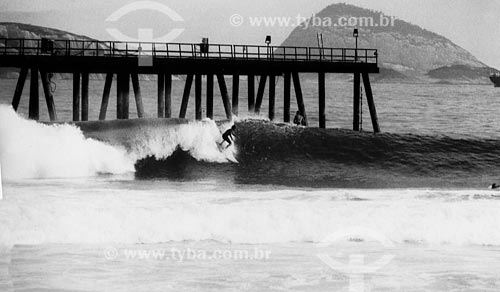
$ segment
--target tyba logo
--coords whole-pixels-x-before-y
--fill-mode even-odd
[[[106,22],[116,22],[125,16],[135,12],[148,11],[155,11],[159,12],[167,17],[172,21],[177,22],[183,22],[184,20],[177,12],[165,5],[154,1],[136,1],[120,8],[111,14],[106,20]],[[142,28],[137,28],[137,38],[125,34],[117,28],[107,28],[106,30],[115,40],[130,42],[161,42],[166,43],[172,41],[181,35],[185,29],[183,28],[175,28],[160,37],[154,38],[154,28]]]

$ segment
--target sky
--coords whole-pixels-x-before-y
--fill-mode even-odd
[[[251,17],[289,17],[294,20],[298,16],[309,17],[330,4],[342,2],[380,11],[387,15],[391,15],[447,37],[455,43],[469,51],[480,60],[493,67],[500,68],[500,0],[340,0],[184,0],[154,0],[171,9],[176,15],[167,15],[149,10],[136,11],[115,21],[109,21],[108,17],[128,4],[141,1],[95,0],[0,0],[0,21],[14,21],[52,27],[104,40],[112,40],[117,37],[109,29],[118,30],[131,39],[148,36],[154,38],[166,36],[174,28],[182,32],[172,41],[177,42],[199,42],[202,37],[209,37],[212,43],[243,43],[260,44],[264,42],[265,35],[272,35],[274,44],[280,44],[293,29],[292,25],[257,26],[249,24]],[[234,15],[239,15],[244,23],[240,26],[231,25],[230,21]],[[173,21],[177,15],[183,20]],[[143,28],[142,35],[138,28]]]

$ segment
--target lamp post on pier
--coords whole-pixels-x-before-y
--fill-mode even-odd
[[[355,30],[354,28],[353,36],[355,39],[356,44],[355,49],[355,62],[359,61],[358,60],[358,42],[359,32],[357,28]]]

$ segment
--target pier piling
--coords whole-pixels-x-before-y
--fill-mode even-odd
[[[284,74],[284,119],[283,119],[285,123],[289,123],[290,121],[290,114],[291,94],[291,73],[287,72],[285,73]]]
[[[130,83],[130,73],[119,73],[117,76],[117,119],[129,119],[129,105]]]
[[[194,77],[194,74],[188,74],[186,80],[185,85],[181,106],[179,117],[180,118],[184,119],[186,116],[187,109],[193,81]]]
[[[200,74],[196,74],[195,79],[195,116],[196,120],[201,120],[202,118],[202,75]]]
[[[238,116],[239,110],[239,89],[240,79],[240,75],[236,74],[234,74],[233,77],[232,96],[232,113],[236,116]]]
[[[255,75],[251,74],[247,76],[248,90],[248,112],[251,113],[255,111]]]
[[[306,125],[307,126],[308,125],[308,121],[304,102],[301,85],[300,80],[300,78],[298,72],[292,72],[292,77],[294,85],[297,102],[300,113],[303,115]]]
[[[269,78],[269,107],[268,116],[270,121],[274,121],[275,117],[275,102],[276,94],[275,96],[276,88],[276,76],[274,75],[270,75]]]
[[[167,73],[166,75],[165,73],[165,110],[164,114],[165,118],[171,118],[172,116],[172,75],[171,73]]]
[[[17,111],[20,102],[24,87],[26,79],[27,79],[28,71],[29,71],[28,67],[22,67],[20,73],[16,87],[14,94],[12,105],[15,111]]]
[[[214,87],[214,75],[212,74],[208,74],[207,77],[207,86],[206,105],[206,114],[207,118],[212,119],[213,119],[213,107]]]
[[[319,104],[319,127],[322,128],[326,128],[326,114],[325,110],[326,104],[326,98],[325,77],[325,73],[323,72],[319,72],[318,76],[318,80]]]
[[[232,112],[231,105],[228,93],[227,87],[224,76],[223,74],[217,74],[217,77],[221,94],[224,107],[225,111],[226,117],[228,120],[232,120]]]
[[[138,74],[134,73],[132,74],[131,75],[131,79],[133,87],[136,106],[138,118],[144,118],[144,108],[142,98],[141,88],[140,85],[139,78]]]
[[[81,91],[82,89],[81,98],[81,120],[84,121],[88,121],[89,109],[89,74],[88,72],[84,72],[83,74],[82,72],[82,78]]]
[[[80,119],[80,114],[79,116],[80,108],[80,98],[81,100],[80,93],[80,79],[81,75],[79,72],[75,72],[74,74],[73,72],[73,121],[79,121]]]
[[[165,116],[165,102],[166,98],[165,91],[165,74],[160,72],[157,76],[157,117],[160,118],[164,118]]]
[[[255,106],[255,113],[259,114],[261,109],[261,106],[262,104],[265,91],[265,89],[267,81],[267,75],[262,75],[260,78],[259,85],[257,93],[256,101]]]
[[[360,74],[358,73],[354,73],[354,86],[353,93],[354,91],[353,102],[353,130],[356,131],[360,131]]]
[[[57,121],[57,115],[53,96],[49,79],[48,73],[44,71],[40,71],[41,80],[48,111],[49,115],[50,121]]]
[[[113,80],[113,74],[111,73],[107,73],[106,76],[101,105],[100,111],[99,118],[100,121],[106,120],[107,108],[108,108],[110,92],[111,92],[111,88]]]
[[[39,93],[38,72],[38,68],[34,67],[31,68],[30,90],[29,111],[29,119],[38,120],[39,118]]]
[[[373,131],[376,133],[380,133],[380,126],[379,126],[377,113],[374,101],[373,94],[369,78],[369,74],[367,73],[363,73],[362,75],[367,99],[370,112],[371,119],[372,121]]]

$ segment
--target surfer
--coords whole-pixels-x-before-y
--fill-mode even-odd
[[[294,119],[294,124],[298,125],[299,126],[306,126],[306,123],[305,118],[300,111],[297,111]]]
[[[490,188],[491,189],[493,190],[500,189],[500,185],[498,185],[495,183],[491,185]]]
[[[232,141],[234,133],[235,129],[236,131],[236,127],[234,124],[232,127],[222,134],[222,139],[224,140],[220,143],[218,144],[222,146],[225,141],[226,143],[227,141],[228,145],[226,148],[230,147],[232,145]]]

